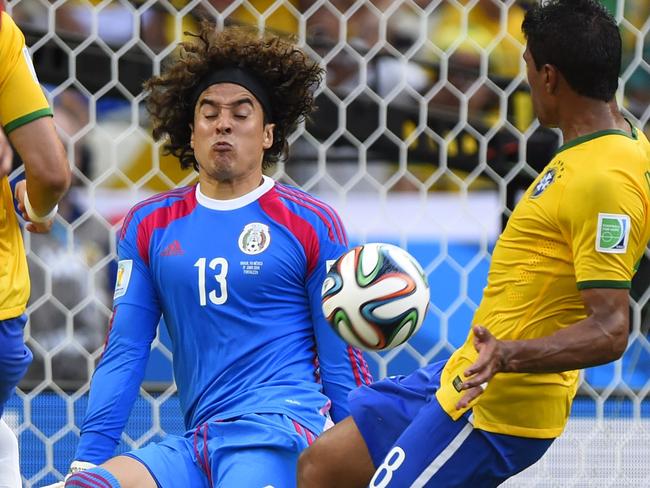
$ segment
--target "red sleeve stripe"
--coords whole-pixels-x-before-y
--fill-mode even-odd
[[[302,436],[303,434],[303,429],[301,425],[297,422],[294,420],[292,420],[292,422],[297,433]]]
[[[331,223],[333,223],[337,234],[338,242],[348,246],[347,238],[339,216],[334,209],[305,192],[300,191],[282,184],[276,184],[276,188],[285,196],[290,195],[294,197],[293,201],[299,203],[315,212],[328,227],[330,234],[330,238],[334,240]],[[315,209],[318,208],[322,210],[327,214],[328,218],[325,218],[323,214]],[[306,205],[308,202],[310,206]]]
[[[259,205],[268,216],[280,225],[286,227],[298,240],[303,248],[307,261],[307,268],[306,275],[309,276],[315,268],[320,254],[320,244],[313,226],[303,218],[290,210],[281,199],[279,195],[276,191],[271,190],[264,194],[259,200]]]
[[[328,413],[331,409],[332,403],[330,399],[328,399],[326,403],[319,411],[321,415],[327,415]]]
[[[211,469],[210,469],[207,449],[208,441],[207,436],[209,427],[208,423],[202,423],[194,430],[193,437],[193,448],[196,459],[199,464],[201,469],[206,475],[208,479],[209,485],[211,487],[213,486],[212,481]],[[198,439],[202,432],[203,434],[203,453],[201,453],[198,447]]]
[[[305,192],[297,190],[294,188],[283,186],[288,191],[300,196],[314,205],[318,206],[326,212],[336,227],[337,234],[339,241],[347,246],[348,244],[347,236],[343,225],[339,215],[332,207],[317,199],[311,195]]]
[[[324,215],[317,209],[309,205],[305,202],[298,198],[287,194],[279,193],[279,195],[286,200],[291,201],[299,205],[312,211],[324,222],[328,229],[328,235],[330,240],[334,240],[334,235],[331,224],[326,220]]]
[[[355,350],[356,349],[349,345],[347,349],[355,380],[357,386],[361,386],[364,384],[361,377],[361,372],[358,364],[356,358]]]
[[[208,440],[208,425],[209,424],[205,423],[203,433],[203,455],[205,460],[206,472],[210,488],[213,487],[211,466],[209,466]]]
[[[355,355],[357,359],[358,363],[363,374],[363,377],[365,384],[372,384],[372,374],[371,374],[367,363],[362,353],[358,348],[354,348]]]
[[[305,430],[306,436],[308,444],[308,445],[312,445],[316,437],[310,430],[306,429]]]
[[[285,185],[279,184],[277,186],[279,190],[283,191],[287,194],[292,195],[304,202],[308,202],[313,206],[317,207],[325,211],[329,218],[328,220],[323,219],[322,214],[318,214],[330,228],[329,222],[333,222],[334,224],[339,242],[348,246],[347,237],[339,216],[333,208],[325,204],[307,193]]]
[[[294,426],[294,428],[299,435],[306,438],[308,445],[311,445],[317,437],[317,436],[308,429],[304,427],[300,424],[294,420],[292,418],[292,422]]]
[[[320,363],[318,355],[316,346],[315,345],[313,350],[314,356],[313,360],[314,370],[314,376],[316,383],[320,384],[321,382],[320,367]]]
[[[195,190],[195,186],[191,186],[172,190],[168,192],[157,194],[133,206],[129,211],[124,219],[124,220],[120,234],[120,239],[123,239],[126,233],[135,212],[149,204],[160,202],[170,197],[181,196],[185,193],[191,190]]]

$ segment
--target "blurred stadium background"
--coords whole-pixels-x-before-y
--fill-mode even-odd
[[[432,306],[423,328],[410,343],[387,353],[367,355],[376,378],[406,372],[447,355],[463,341],[486,279],[492,247],[519,196],[561,144],[560,133],[540,128],[532,113],[521,56],[524,48],[520,25],[529,1],[499,0],[193,0],[11,0],[6,7],[23,30],[40,79],[55,110],[55,118],[73,166],[74,181],[50,236],[25,235],[32,283],[26,339],[36,358],[5,416],[20,437],[24,486],[39,486],[61,478],[72,459],[85,407],[89,379],[100,355],[110,314],[115,270],[115,235],[129,206],[153,193],[194,182],[194,173],[181,171],[175,159],[162,155],[160,145],[153,143],[143,104],[142,81],[161,70],[177,53],[177,44],[207,16],[222,25],[249,23],[295,38],[327,71],[327,79],[318,92],[319,113],[293,134],[290,159],[271,169],[270,175],[313,192],[339,209],[353,242],[388,241],[413,252],[428,273],[432,288]],[[630,345],[622,361],[585,371],[568,430],[540,463],[509,482],[507,486],[650,486],[650,342],[650,249],[632,285]],[[618,99],[627,117],[650,134],[650,3],[646,0],[603,0],[619,20],[625,48]],[[171,373],[171,355],[163,326],[153,348],[145,383],[120,447],[122,452],[183,429]]]

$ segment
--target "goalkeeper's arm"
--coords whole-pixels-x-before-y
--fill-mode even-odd
[[[88,405],[81,431],[81,437],[75,456],[75,460],[100,464],[112,457],[126,423],[144,375],[151,343],[154,338],[160,314],[146,308],[127,304],[120,304],[115,307],[112,318],[105,351],[92,379]]]

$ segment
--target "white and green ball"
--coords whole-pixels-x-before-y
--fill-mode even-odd
[[[339,257],[331,267],[323,283],[321,296],[323,313],[337,334],[351,345],[367,350],[382,350],[394,348],[408,340],[422,325],[430,301],[430,292],[427,278],[418,262],[408,252],[394,245],[383,243],[370,243],[354,248]]]

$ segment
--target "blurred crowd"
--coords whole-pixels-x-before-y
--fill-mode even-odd
[[[510,168],[495,169],[496,164],[520,162],[518,136],[536,127],[522,71],[524,42],[520,27],[526,8],[533,0],[327,0],[255,0],[248,2],[221,0],[173,0],[164,2],[73,0],[54,6],[35,0],[14,1],[12,14],[20,25],[34,34],[36,64],[39,69],[38,49],[60,45],[62,59],[59,63],[67,76],[40,77],[53,90],[59,124],[73,141],[80,173],[93,180],[117,164],[127,179],[111,177],[105,187],[124,187],[148,174],[145,189],[162,190],[185,179],[172,161],[162,158],[148,140],[146,119],[140,111],[141,83],[175,53],[178,42],[187,39],[187,32],[195,32],[201,19],[216,19],[219,23],[256,25],[298,39],[327,69],[326,90],[318,97],[323,116],[307,129],[318,140],[326,140],[338,129],[339,111],[346,109],[347,131],[328,147],[326,159],[334,165],[334,179],[344,183],[360,158],[379,163],[368,172],[383,185],[399,167],[411,174],[394,184],[389,190],[419,190],[424,183],[429,190],[460,190],[459,182],[481,162],[491,164],[500,177]],[[650,40],[641,32],[650,14],[649,2],[603,0],[620,18],[625,47],[622,104],[647,127],[650,77],[647,62],[650,51]],[[294,145],[294,159],[282,170],[298,184],[306,183],[318,168],[319,150],[299,136]],[[118,155],[92,149],[112,141],[113,131],[135,122],[144,130],[123,135],[124,148]],[[399,142],[384,133],[376,141],[368,139],[378,127],[383,106],[387,106],[386,130],[409,143],[409,154],[400,161]],[[496,130],[511,137],[496,139],[483,156],[479,151],[481,134]],[[487,177],[469,181],[469,189],[497,188],[498,182]],[[529,163],[537,171],[545,162],[549,151],[532,151]],[[445,156],[449,159],[447,172],[435,172],[440,165],[440,138],[447,138]],[[153,151],[164,177],[148,176]],[[69,75],[70,54],[73,50],[76,62],[76,80]],[[119,58],[117,80],[112,79],[111,59]],[[95,133],[94,123],[108,127],[107,134]],[[45,34],[52,19],[56,38]],[[457,131],[458,121],[465,122],[469,130]],[[557,144],[557,138],[545,138],[544,143]],[[92,147],[88,150],[77,149],[84,142]],[[68,96],[65,91],[76,91],[77,96]],[[89,112],[97,114],[90,123]]]
[[[149,193],[192,181],[192,174],[180,170],[177,163],[150,140],[139,85],[177,52],[176,45],[205,18],[216,20],[221,25],[240,24],[256,25],[296,39],[327,68],[326,83],[317,100],[323,113],[293,140],[292,158],[274,171],[291,183],[317,185],[314,180],[326,161],[328,177],[342,184],[359,172],[361,161],[369,163],[364,169],[379,185],[390,184],[389,191],[501,189],[499,178],[522,164],[522,153],[532,168],[537,170],[557,147],[557,135],[540,137],[539,150],[532,151],[538,131],[525,84],[521,22],[530,0],[305,0],[193,1],[169,0],[164,2],[79,0],[51,3],[34,0],[14,0],[10,10],[32,45],[37,73],[52,98],[57,123],[74,165],[75,185],[60,210],[62,222],[51,237],[32,239],[31,266],[35,300],[43,294],[51,273],[53,301],[47,301],[32,313],[30,335],[36,359],[28,380],[45,376],[44,352],[55,350],[53,369],[62,381],[85,381],[91,368],[80,368],[70,357],[84,357],[90,367],[104,338],[96,323],[108,321],[114,270],[110,254],[113,249],[112,234],[129,205]],[[601,0],[619,17],[625,48],[620,102],[650,134],[650,33],[650,1]],[[48,72],[60,52],[65,76]],[[110,60],[117,58],[121,71],[114,80]],[[72,328],[79,345],[63,345]],[[327,152],[318,149],[313,140],[328,141]],[[523,186],[532,178],[530,171],[516,183]],[[331,139],[344,119],[346,131]],[[76,71],[70,71],[70,55],[76,57]],[[518,147],[525,134],[528,147],[524,152]],[[76,310],[72,323],[64,310]],[[402,151],[398,140],[407,141],[408,151]],[[477,177],[473,168],[488,165]],[[51,328],[52,320],[64,325]],[[82,62],[84,52],[93,54]],[[393,178],[398,170],[404,177]]]
[[[13,15],[20,25],[34,32],[47,33],[52,12],[57,38],[38,39],[39,48],[48,43],[64,44],[77,55],[77,80],[55,80],[57,118],[66,134],[79,143],[89,130],[89,112],[96,112],[96,122],[133,124],[133,97],[139,96],[141,82],[176,52],[175,48],[204,18],[215,19],[221,24],[253,24],[300,40],[312,55],[320,58],[327,69],[326,88],[320,98],[324,114],[309,132],[321,141],[336,131],[340,107],[347,107],[349,137],[345,136],[330,147],[331,161],[358,159],[358,147],[364,143],[368,160],[396,161],[399,147],[393,142],[367,143],[367,137],[377,131],[381,104],[387,105],[390,114],[385,127],[414,148],[419,144],[424,151],[413,150],[404,163],[423,182],[439,165],[437,136],[444,138],[463,120],[475,134],[452,137],[446,149],[450,172],[470,170],[482,161],[477,137],[494,129],[519,135],[535,124],[524,78],[522,56],[525,42],[520,25],[530,0],[327,0],[255,0],[248,2],[222,0],[146,2],[135,0],[127,1],[71,0],[53,7],[36,0],[23,0],[13,6]],[[620,18],[625,47],[622,104],[647,127],[650,78],[647,61],[650,54],[650,39],[641,32],[650,15],[650,2],[602,0]],[[74,150],[82,174],[93,179],[117,164],[131,182],[147,174],[151,163],[150,150],[142,154],[134,146],[147,146],[146,120],[138,120],[145,133],[129,134],[125,145],[133,151],[117,158],[90,151]],[[94,49],[93,67],[99,73],[104,65],[108,79],[94,82],[110,81],[110,59],[146,65],[142,70],[124,69],[111,90],[92,88],[92,77],[81,54]],[[318,158],[318,150],[297,140],[295,160],[303,161]],[[162,170],[174,185],[184,178],[169,161],[164,161]],[[486,155],[488,163],[505,150],[518,160],[517,146],[502,147]],[[145,186],[154,190],[166,189],[170,182],[150,177]],[[444,174],[427,184],[430,189],[448,190]],[[78,96],[69,96],[59,89],[67,84]],[[296,165],[287,165],[286,172],[301,174]],[[460,153],[471,156],[454,164],[453,158]],[[126,182],[113,179],[106,186],[124,186]],[[393,190],[419,188],[399,184]],[[347,157],[351,145],[357,158]],[[419,122],[423,117],[430,122],[426,128]],[[373,117],[369,124],[359,113]],[[488,187],[497,188],[493,180]],[[101,146],[101,140],[90,143]]]

